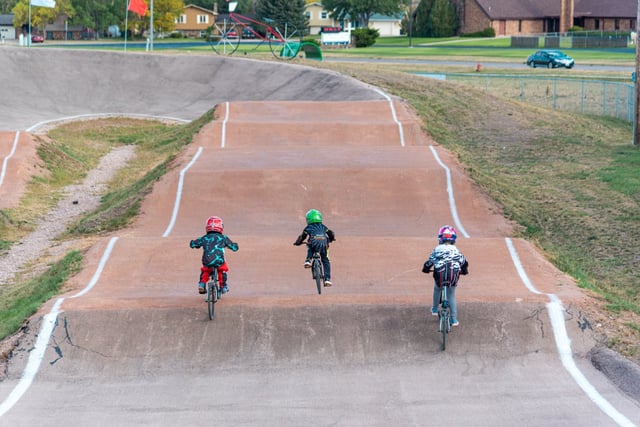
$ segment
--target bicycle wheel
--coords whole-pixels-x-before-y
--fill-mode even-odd
[[[449,315],[448,309],[442,309],[440,313],[440,328],[442,335],[442,350],[444,351],[446,348],[446,338],[449,331],[450,326]]]
[[[313,276],[316,282],[318,294],[321,294],[321,291],[324,284],[323,269],[320,260],[316,259],[313,260],[312,270]]]
[[[240,42],[240,36],[242,31],[242,27],[233,22],[227,21],[219,24],[216,24],[212,27],[209,35],[207,35],[207,40],[213,50],[219,55],[231,55],[238,49]]]
[[[297,30],[295,26],[288,24],[284,24],[283,26],[275,28],[277,35],[270,36],[268,39],[270,48],[274,56],[279,59],[290,60],[296,57],[302,45],[302,32]]]
[[[214,280],[210,280],[207,284],[206,291],[206,299],[208,307],[208,311],[209,319],[213,320],[215,312],[215,304],[217,301],[217,284]]]

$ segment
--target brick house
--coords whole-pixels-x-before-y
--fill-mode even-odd
[[[96,35],[93,30],[82,25],[72,25],[67,23],[68,16],[62,13],[55,21],[54,23],[46,25],[44,35],[46,40],[55,40],[59,41],[66,40],[88,40],[95,39]]]
[[[189,4],[184,7],[183,12],[175,21],[175,31],[182,33],[185,37],[194,38],[203,37],[207,29],[213,25],[218,14],[216,6],[213,11],[193,4]]]
[[[565,32],[572,26],[576,25],[588,30],[619,31],[634,31],[636,26],[637,2],[630,0],[609,0],[605,2],[601,0],[452,0],[456,6],[458,11],[461,33],[470,33],[483,30],[490,27],[494,29],[497,35],[511,35],[556,32]]]

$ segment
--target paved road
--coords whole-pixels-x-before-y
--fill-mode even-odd
[[[493,69],[531,69],[523,62],[507,62],[477,61],[436,60],[428,59],[393,59],[371,58],[353,58],[325,57],[322,61],[329,62],[382,63],[433,65],[457,67],[466,66],[475,69],[477,64],[481,64],[483,70],[487,72]],[[579,70],[600,71],[627,72],[630,76],[636,67],[628,66],[591,64],[576,64],[574,69]]]

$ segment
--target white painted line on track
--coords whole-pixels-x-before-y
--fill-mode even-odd
[[[0,173],[0,188],[2,185],[5,177],[7,166],[8,161],[14,154],[17,148],[20,132],[16,132],[16,133],[11,151],[7,157],[3,160],[2,169]]]
[[[58,315],[61,311],[61,306],[65,298],[58,298],[54,304],[50,312],[43,317],[43,321],[34,347],[30,352],[28,362],[18,383],[7,397],[0,405],[0,418],[9,411],[21,398],[29,388],[38,372],[40,367],[52,333],[57,322]],[[77,298],[89,292],[96,284],[100,276],[118,238],[112,237],[101,259],[97,270],[88,285],[81,291],[69,298]]]
[[[381,90],[377,88],[373,89],[380,94],[388,100],[392,114],[393,118],[399,129],[399,133],[401,145],[403,148],[405,145],[405,141],[403,128],[402,124],[397,118],[397,116],[393,102],[390,96],[389,96]]]
[[[172,216],[169,224],[162,237],[168,237],[172,230],[175,224],[177,217],[180,205],[183,187],[184,179],[185,174],[190,167],[194,164],[200,155],[203,149],[202,147],[199,147],[198,150],[192,159],[185,168],[182,169],[179,176],[179,181]]]
[[[545,295],[549,298],[550,302],[546,305],[553,330],[557,349],[563,366],[578,385],[593,402],[607,415],[620,426],[629,427],[635,426],[635,424],[611,405],[593,386],[579,369],[575,363],[571,349],[571,342],[565,326],[564,309],[561,300],[554,294],[548,294],[538,291],[527,276],[513,243],[510,238],[505,238],[505,241],[515,267],[522,281],[530,292],[540,295]]]
[[[458,215],[457,210],[454,194],[450,170],[441,160],[438,155],[434,147],[430,146],[431,151],[434,157],[440,166],[445,170],[447,182],[447,190],[449,202],[450,209],[457,231],[461,233],[464,237],[468,238],[470,237],[462,225],[462,224]]]
[[[98,281],[112,251],[115,244],[119,237],[112,237],[102,257],[97,269],[88,285],[80,292],[70,297],[71,298],[77,298],[82,296],[89,292],[95,285]]]
[[[222,127],[221,144],[221,148],[224,148],[226,144],[226,128],[229,117],[229,101],[225,102],[226,110],[225,117],[223,121]]]

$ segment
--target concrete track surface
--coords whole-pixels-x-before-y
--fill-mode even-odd
[[[418,120],[402,101],[346,77],[301,66],[230,58],[6,48],[0,50],[0,60],[11,84],[3,88],[16,107],[0,117],[0,154],[10,151],[17,131],[34,130],[46,123],[75,116],[110,114],[140,114],[192,120],[216,106],[214,117],[181,156],[175,169],[160,180],[143,204],[141,216],[132,227],[100,240],[88,253],[83,271],[69,283],[73,290],[48,304],[31,322],[31,333],[11,359],[8,379],[0,383],[0,426],[254,425],[277,426],[322,425],[365,426],[391,425],[582,426],[634,425],[640,421],[640,405],[592,366],[587,355],[596,343],[579,308],[586,297],[526,241],[510,238],[511,226],[469,180],[453,157],[421,131]],[[471,262],[470,274],[462,278],[457,292],[461,325],[451,332],[446,351],[441,350],[435,319],[429,315],[432,280],[419,269],[434,245],[438,226],[452,222],[462,230],[458,245]],[[215,320],[208,320],[204,299],[196,291],[201,253],[188,247],[189,240],[203,234],[205,218],[214,213],[225,218],[225,232],[241,246],[237,253],[228,252],[230,292],[217,304]],[[331,248],[334,286],[318,295],[308,270],[301,268],[305,249],[291,245],[304,225],[304,213],[312,207],[320,210],[338,238]],[[17,144],[12,163],[25,168],[34,161],[32,143]],[[8,168],[2,200],[29,177]],[[39,347],[43,349],[41,363],[35,363]],[[28,132],[19,133],[25,141],[32,141]]]

